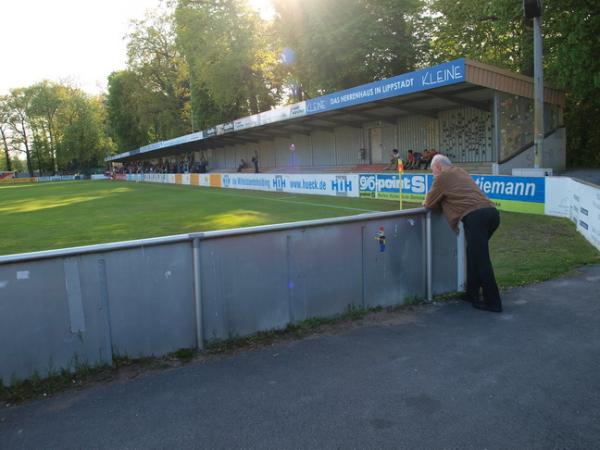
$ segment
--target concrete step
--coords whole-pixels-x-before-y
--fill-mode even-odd
[[[287,167],[259,167],[260,173],[378,173],[382,172],[389,173],[397,172],[393,170],[386,170],[389,164],[364,164],[366,165],[346,166],[309,166]],[[455,163],[455,165],[464,169],[471,174],[477,174],[490,175],[493,173],[492,166],[493,163]],[[237,169],[215,169],[211,172],[228,173],[236,173]],[[431,169],[421,170],[406,170],[406,173],[431,173]],[[254,168],[246,168],[241,172],[248,173],[254,173]]]
[[[456,162],[455,165],[462,168],[468,172],[472,174],[476,174],[491,175],[493,172],[493,163],[489,162],[468,163],[464,163]]]

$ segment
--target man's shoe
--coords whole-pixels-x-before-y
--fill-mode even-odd
[[[477,301],[479,302],[473,302],[472,305],[474,308],[487,311],[499,313],[503,311],[502,308],[501,304],[497,305],[491,305],[487,303],[482,301]]]

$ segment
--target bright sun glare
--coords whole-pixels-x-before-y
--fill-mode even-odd
[[[261,18],[265,20],[269,20],[273,18],[275,12],[270,0],[248,0],[251,7],[259,12]]]

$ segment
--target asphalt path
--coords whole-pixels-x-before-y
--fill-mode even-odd
[[[101,384],[20,405],[0,408],[0,449],[143,448],[275,448],[279,449],[356,448],[541,448],[600,448],[600,266],[589,266],[563,278],[504,292],[505,313],[499,314],[480,311],[458,301],[422,307],[404,313],[382,314],[360,323],[331,328],[301,340],[283,342],[270,346],[194,363],[179,368],[147,373],[131,380]]]

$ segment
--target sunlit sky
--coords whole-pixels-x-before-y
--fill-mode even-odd
[[[27,86],[45,79],[56,81],[66,80],[92,94],[96,94],[105,91],[107,76],[113,71],[126,68],[126,43],[124,39],[132,19],[141,19],[147,10],[158,7],[160,0],[2,0],[0,10],[0,38],[2,43],[0,61],[0,94],[6,94],[10,88]],[[249,0],[250,4],[266,18],[272,15],[269,0]]]

